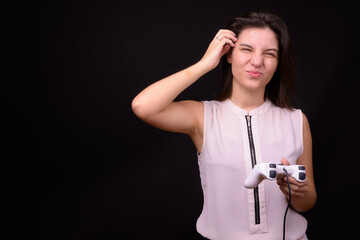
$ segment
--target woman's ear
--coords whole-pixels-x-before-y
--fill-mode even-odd
[[[230,49],[226,54],[227,62],[230,64],[232,64],[232,53],[234,48],[233,47],[231,48]]]
[[[230,64],[232,64],[232,49],[230,49],[230,51],[226,54],[227,62]]]

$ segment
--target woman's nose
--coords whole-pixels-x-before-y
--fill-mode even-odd
[[[254,53],[252,56],[251,61],[251,65],[253,65],[255,67],[260,67],[262,64],[263,60],[263,56],[260,54]]]

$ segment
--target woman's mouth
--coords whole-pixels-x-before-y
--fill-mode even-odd
[[[250,77],[255,78],[257,78],[261,76],[263,74],[261,72],[257,71],[247,71],[247,73],[248,73]]]

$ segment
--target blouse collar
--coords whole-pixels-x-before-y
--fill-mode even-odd
[[[271,101],[267,99],[264,102],[264,103],[257,108],[252,110],[249,112],[241,108],[236,105],[228,98],[229,99],[224,100],[224,104],[232,110],[237,113],[241,115],[246,115],[255,116],[260,115],[268,110],[272,105]]]

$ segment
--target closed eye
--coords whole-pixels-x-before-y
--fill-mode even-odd
[[[267,56],[276,57],[278,52],[279,51],[275,48],[270,48],[272,49],[267,49],[265,52],[265,53]]]
[[[246,52],[250,52],[252,50],[249,48],[241,48],[241,50]]]
[[[253,47],[252,46],[245,43],[240,43],[239,46],[241,47],[240,50],[245,52],[249,52],[253,50]]]
[[[274,53],[270,53],[268,52],[264,54],[268,55],[266,56],[276,57],[276,54]]]

